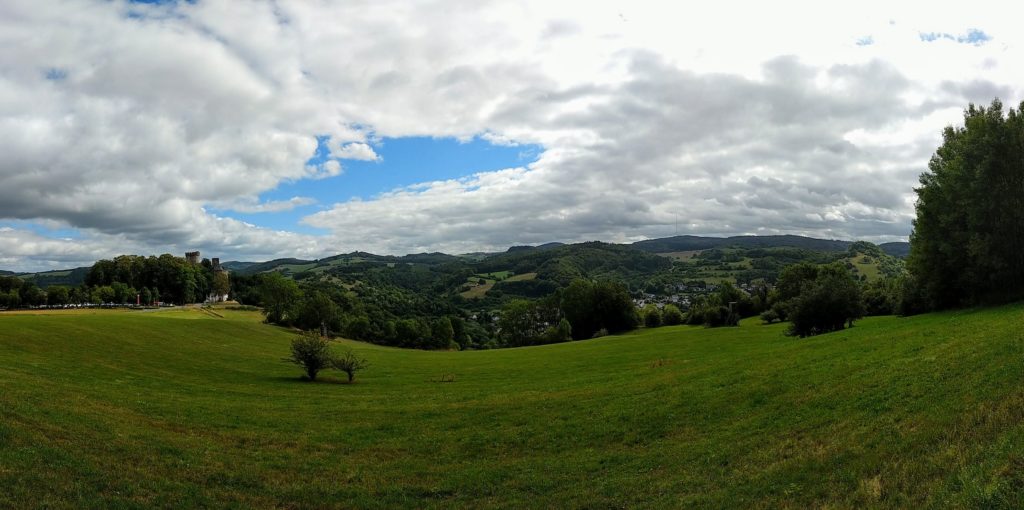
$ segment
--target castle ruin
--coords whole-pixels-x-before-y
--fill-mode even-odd
[[[227,302],[229,298],[230,283],[229,280],[229,272],[221,266],[219,258],[212,258],[211,263],[212,275],[211,288],[210,292],[205,301],[208,303]],[[188,264],[198,265],[200,262],[200,251],[185,252],[185,258]]]

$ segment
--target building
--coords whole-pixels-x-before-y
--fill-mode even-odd
[[[228,301],[230,284],[229,281],[229,272],[221,266],[219,258],[212,258],[212,263],[213,279],[210,293],[207,297],[206,302],[223,302]],[[198,252],[194,252],[196,253],[198,257]]]
[[[200,251],[194,251],[192,252],[186,252],[185,257],[187,262],[194,265],[200,263]]]

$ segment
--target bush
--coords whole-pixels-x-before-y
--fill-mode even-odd
[[[369,365],[367,360],[359,356],[351,349],[345,349],[341,354],[333,358],[332,363],[333,367],[347,374],[349,383],[353,382],[356,372],[365,368]]]
[[[761,313],[760,318],[764,324],[771,324],[780,320],[778,313],[773,309],[768,309]]]
[[[571,326],[567,319],[562,318],[556,326],[548,328],[544,335],[543,339],[544,343],[559,343],[568,341],[572,339],[571,334]]]
[[[667,304],[662,311],[662,323],[669,326],[682,324],[684,320],[683,314],[677,306],[671,304]]]
[[[334,360],[327,339],[316,332],[302,332],[291,342],[291,356],[284,360],[300,366],[306,373],[307,378],[311,381],[315,381],[319,372],[333,365]]]
[[[703,324],[708,327],[737,326],[740,318],[739,314],[732,311],[726,306],[709,306],[703,309]]]
[[[643,314],[644,325],[648,328],[654,328],[662,326],[662,313],[655,305],[648,305],[644,307]]]

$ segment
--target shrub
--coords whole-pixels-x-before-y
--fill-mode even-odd
[[[345,349],[341,354],[333,358],[332,363],[333,367],[347,374],[349,383],[353,382],[356,372],[365,368],[369,365],[367,360],[361,357],[351,349]]]
[[[780,320],[778,313],[773,309],[768,309],[761,313],[760,318],[764,324],[771,324],[775,322]]]
[[[328,340],[316,332],[302,332],[291,342],[291,356],[284,360],[302,367],[310,381],[315,381],[319,372],[332,366],[334,360],[330,349]]]
[[[662,313],[655,305],[648,305],[644,307],[643,314],[644,325],[648,328],[654,328],[662,326]]]
[[[678,307],[671,304],[667,304],[662,311],[662,321],[664,325],[678,325],[683,323],[684,318],[682,313]]]
[[[571,326],[567,319],[562,318],[557,325],[549,328],[545,332],[543,338],[543,343],[559,343],[568,341],[572,339],[571,334]]]

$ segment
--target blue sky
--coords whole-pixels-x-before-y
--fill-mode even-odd
[[[341,160],[343,174],[319,180],[303,180],[283,183],[277,188],[261,195],[261,202],[285,201],[295,197],[310,197],[317,203],[279,212],[248,213],[212,208],[208,209],[219,216],[234,218],[268,228],[315,234],[327,232],[299,223],[303,217],[317,211],[329,208],[332,204],[357,199],[369,200],[382,193],[414,184],[465,177],[477,173],[525,166],[537,159],[542,147],[534,145],[496,145],[478,137],[467,141],[461,141],[455,138],[404,137],[400,138],[386,138],[369,143],[380,158],[376,161]],[[321,138],[316,154],[307,162],[312,165],[321,164],[331,159],[325,138]]]

